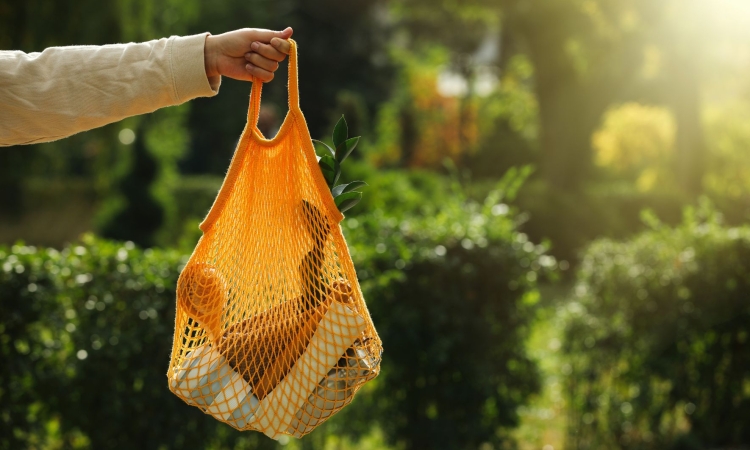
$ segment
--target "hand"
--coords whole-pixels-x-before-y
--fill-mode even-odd
[[[280,62],[289,54],[290,44],[288,40],[293,34],[293,30],[289,27],[282,31],[246,28],[229,32],[214,36],[207,36],[204,49],[204,58],[206,74],[209,79],[223,75],[238,80],[251,81],[255,78],[267,83],[272,80]]]

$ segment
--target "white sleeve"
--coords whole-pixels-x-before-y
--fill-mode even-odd
[[[208,79],[205,72],[204,49],[207,32],[199,35],[166,38],[147,42],[98,46],[51,47],[40,53],[26,53],[18,51],[0,51],[0,146],[5,146],[52,141],[136,115],[147,113],[163,107],[180,104],[197,97],[209,97],[218,94],[220,77]]]

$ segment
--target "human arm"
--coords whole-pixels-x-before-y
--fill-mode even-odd
[[[197,97],[211,97],[218,92],[221,75],[248,80],[226,59],[244,45],[248,52],[252,52],[252,38],[272,40],[272,35],[292,35],[290,29],[281,32],[258,30],[249,34],[244,29],[208,38],[208,33],[183,37],[173,37],[139,43],[92,46],[52,47],[40,53],[25,53],[18,51],[0,51],[0,146],[27,144],[52,141],[117,121],[127,117],[151,112],[159,108],[180,104]],[[260,79],[266,78],[270,68],[267,58],[249,55],[249,60],[258,65],[245,69],[248,74],[255,74]],[[259,49],[270,54],[266,46]]]

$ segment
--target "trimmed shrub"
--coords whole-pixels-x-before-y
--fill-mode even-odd
[[[206,448],[212,443],[236,443],[240,437],[227,426],[208,418],[170,393],[165,375],[171,348],[171,338],[174,327],[174,294],[177,276],[185,258],[176,252],[168,250],[140,250],[131,243],[110,242],[87,236],[81,242],[58,251],[18,245],[0,249],[0,352],[4,363],[0,380],[0,448],[68,447],[77,448]],[[274,442],[251,433],[241,437],[247,442],[274,447]]]
[[[539,294],[535,288],[537,278],[556,264],[543,247],[529,242],[527,236],[517,231],[517,217],[504,202],[515,189],[519,176],[512,173],[482,202],[470,202],[461,191],[456,191],[429,215],[394,217],[382,212],[345,220],[343,224],[366,298],[385,348],[383,370],[367,403],[353,412],[377,420],[391,442],[409,448],[476,448],[485,443],[500,446],[510,443],[507,431],[518,424],[517,408],[539,389],[539,378],[536,366],[526,354],[525,343]]]
[[[682,224],[676,227],[664,226],[652,216],[646,216],[651,229],[627,241],[598,240],[589,247],[581,266],[573,300],[566,306],[567,322],[564,350],[570,359],[565,368],[570,409],[569,442],[573,449],[615,448],[630,449],[735,448],[750,443],[747,419],[750,415],[750,348],[747,344],[750,310],[750,227],[730,228],[722,226],[720,216],[705,204],[697,211],[688,208]]]
[[[357,401],[300,443],[303,448],[319,448],[332,433],[357,439],[379,426],[389,441],[410,448],[475,448],[486,442],[499,445],[510,442],[507,431],[517,424],[516,409],[540,386],[536,366],[525,353],[525,342],[538,298],[536,279],[555,265],[555,260],[518,230],[517,215],[504,203],[520,182],[522,175],[510,175],[481,203],[470,201],[457,186],[425,175],[402,180],[393,173],[393,186],[409,189],[408,202],[419,205],[415,184],[437,189],[446,195],[422,202],[412,215],[378,206],[399,198],[395,190],[372,195],[373,208],[342,222],[369,307],[385,345],[382,375],[358,395]],[[275,448],[277,443],[258,433],[239,433],[188,406],[169,392],[165,375],[174,325],[175,283],[186,255],[176,250],[139,249],[131,243],[112,242],[89,237],[60,251],[26,246],[0,247],[0,352],[5,365],[0,376],[0,448],[53,447],[90,448]]]

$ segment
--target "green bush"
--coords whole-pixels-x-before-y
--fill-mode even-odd
[[[0,249],[0,348],[3,364],[0,380],[0,449],[52,447],[93,448],[205,448],[216,442],[227,444],[238,441],[241,435],[185,404],[168,391],[165,375],[169,359],[174,322],[174,294],[177,275],[186,258],[176,252],[167,250],[139,250],[131,243],[122,244],[85,237],[82,242],[59,251],[18,245]],[[275,444],[254,434],[244,434],[245,442]]]
[[[540,385],[537,368],[525,352],[525,344],[536,303],[540,297],[535,287],[538,276],[555,265],[555,259],[544,254],[545,247],[531,243],[525,235],[517,231],[517,218],[504,202],[523,176],[512,172],[482,203],[470,201],[457,189],[429,214],[396,216],[382,210],[345,220],[343,224],[368,304],[384,344],[383,371],[366,403],[354,412],[377,420],[391,442],[409,448],[476,448],[485,443],[498,446],[510,443],[507,431],[519,423],[516,411]]]
[[[500,444],[509,440],[507,431],[517,423],[516,409],[540,386],[535,364],[525,354],[525,341],[538,297],[536,279],[556,262],[517,230],[517,215],[504,203],[523,177],[512,174],[481,203],[470,201],[454,183],[426,174],[403,177],[395,172],[386,175],[392,188],[364,193],[372,208],[342,221],[368,305],[385,345],[382,375],[358,395],[357,401],[298,444],[303,448],[321,448],[331,434],[346,435],[356,440],[379,426],[389,441],[410,448],[475,448],[485,442]],[[131,243],[112,242],[89,237],[60,251],[19,245],[0,249],[0,347],[5,366],[0,377],[0,448],[51,447],[92,448],[273,448],[278,444],[257,433],[240,433],[188,406],[168,391],[166,375],[174,324],[174,293],[177,276],[185,258],[183,251],[150,249],[141,251]],[[399,202],[398,189],[404,189],[402,199],[415,206],[412,215],[386,205]],[[433,202],[424,192],[436,193]]]
[[[728,228],[721,224],[720,216],[704,204],[698,211],[688,209],[683,223],[676,227],[665,226],[651,216],[647,216],[651,229],[625,242],[598,240],[590,246],[582,263],[573,301],[568,304],[565,350],[570,362],[565,366],[570,412],[569,432],[572,448],[583,449],[613,448],[634,449],[721,448],[740,447],[750,442],[747,420],[750,415],[750,348],[747,344],[750,311],[750,227]]]

